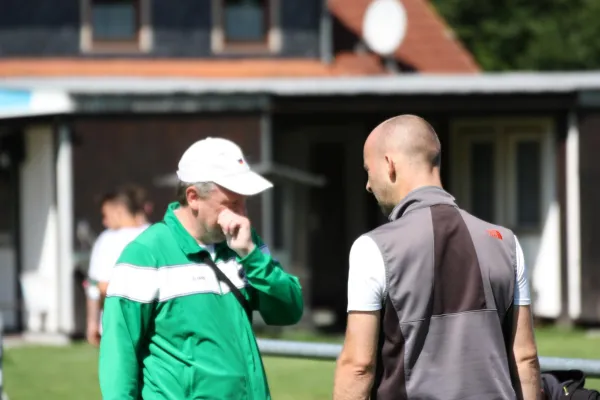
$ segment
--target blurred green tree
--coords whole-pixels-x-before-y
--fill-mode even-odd
[[[453,29],[458,37],[471,52],[484,70],[493,71],[518,70],[587,70],[600,68],[600,0],[545,0],[541,1],[519,0],[431,0],[435,7]]]

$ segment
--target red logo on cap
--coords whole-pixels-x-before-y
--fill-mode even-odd
[[[239,159],[238,162],[240,164],[244,164],[244,163],[243,159]]]

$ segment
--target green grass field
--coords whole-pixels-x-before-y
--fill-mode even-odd
[[[10,348],[5,350],[4,371],[6,390],[11,400],[62,400],[101,399],[97,384],[97,351],[86,344],[76,344],[68,347],[26,347]],[[265,358],[265,364],[274,400],[313,400],[330,399],[333,380],[334,363],[326,361],[298,360],[279,358]],[[556,329],[538,329],[537,335],[540,354],[544,356],[572,357],[577,358],[600,358],[600,336],[593,337],[583,332],[579,332]],[[286,339],[303,340],[311,340],[324,339],[296,333],[290,336],[286,335]],[[589,387],[600,389],[600,380],[589,380]],[[338,338],[329,338],[328,341],[338,341]]]

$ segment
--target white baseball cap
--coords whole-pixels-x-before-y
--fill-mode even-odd
[[[235,193],[247,196],[255,195],[273,187],[272,183],[257,173],[251,170],[245,159],[242,151],[238,145],[228,139],[208,137],[193,144],[186,150],[179,161],[177,175],[180,181],[188,183],[213,182]]]

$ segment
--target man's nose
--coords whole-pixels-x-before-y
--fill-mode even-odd
[[[372,193],[371,186],[369,181],[367,181],[366,186],[366,190],[367,192]]]

